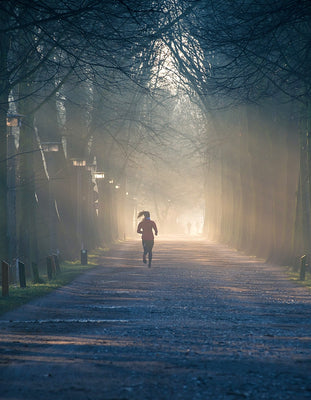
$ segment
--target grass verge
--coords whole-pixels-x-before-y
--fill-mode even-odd
[[[30,281],[27,281],[27,288],[21,288],[14,285],[10,285],[9,290],[9,297],[0,297],[0,315],[12,310],[36,298],[44,296],[51,292],[57,288],[67,285],[79,275],[97,265],[96,260],[97,259],[96,255],[90,255],[88,259],[88,265],[82,265],[78,262],[64,262],[60,264],[61,272],[55,276],[52,280],[48,280],[46,275],[39,275],[43,282],[44,283],[35,284]]]
[[[292,268],[288,268],[287,270],[287,274],[289,278],[289,279],[293,281],[299,285],[306,287],[309,289],[311,289],[311,273],[307,271],[306,272],[305,276],[305,280],[301,280],[300,277],[300,272],[298,271],[293,270]]]

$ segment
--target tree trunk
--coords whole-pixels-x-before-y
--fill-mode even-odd
[[[20,111],[25,117],[20,132],[20,142],[19,149],[21,154],[19,166],[20,174],[20,179],[18,191],[19,207],[19,254],[23,261],[27,264],[27,268],[34,262],[38,263],[37,234],[36,218],[37,204],[35,185],[36,181],[36,174],[34,170],[34,155],[36,151],[38,151],[34,133],[33,117],[31,114],[31,108],[26,99],[20,105]]]
[[[9,38],[4,32],[0,36],[0,105],[1,103],[0,112],[0,238],[1,236],[0,245],[0,258],[6,260],[8,259],[8,246],[7,223],[7,164],[6,160],[7,156],[7,131],[6,120],[9,104],[8,106],[9,86],[9,74],[7,68],[9,45]],[[4,31],[7,24],[7,15],[0,11],[0,25]]]

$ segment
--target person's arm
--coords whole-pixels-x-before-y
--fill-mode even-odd
[[[142,226],[141,228],[141,223],[139,223],[137,229],[137,233],[139,233],[139,234],[143,233]]]
[[[156,237],[158,235],[158,231],[156,223],[154,221],[153,225],[155,226],[153,226],[155,233]]]

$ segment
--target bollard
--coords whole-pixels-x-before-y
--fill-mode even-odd
[[[87,265],[88,263],[87,255],[87,251],[88,250],[85,249],[81,250],[81,265]]]
[[[49,256],[49,257],[51,261],[52,269],[52,273],[54,277],[57,273],[56,267],[55,260],[53,256]]]
[[[9,295],[9,264],[4,261],[2,261],[2,296],[4,297],[8,297]]]
[[[36,263],[34,262],[32,262],[32,266],[33,278],[33,283],[38,284],[36,283],[41,283],[41,281],[39,275],[38,267]]]
[[[25,264],[19,261],[18,264],[19,271],[19,275],[20,287],[22,288],[26,288],[26,281],[25,268]]]
[[[306,266],[306,262],[307,256],[305,255],[301,257],[300,262],[300,280],[304,281],[305,280]]]
[[[60,267],[58,256],[55,254],[52,256],[53,258],[56,271],[56,273],[60,273],[61,272]]]
[[[47,256],[49,257],[46,257],[47,268],[47,272],[48,280],[52,280],[53,276],[52,264],[51,257]]]

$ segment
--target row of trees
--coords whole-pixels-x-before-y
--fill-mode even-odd
[[[153,208],[160,223],[171,225],[183,208],[191,208],[205,197],[205,233],[240,249],[278,261],[286,262],[310,250],[310,156],[309,135],[310,61],[309,46],[311,9],[308,1],[274,0],[267,4],[257,0],[231,2],[226,0],[166,0],[162,2],[129,0],[45,1],[11,0],[0,3],[0,202],[1,258],[11,260],[18,255],[28,262],[41,260],[46,253],[58,250],[67,257],[74,257],[81,246],[91,248],[121,238],[131,231],[136,208],[147,204]],[[7,156],[6,119],[11,112],[23,115],[20,129],[13,129],[16,154]],[[17,181],[7,189],[9,160],[14,160]],[[47,152],[47,143],[58,145],[59,152]],[[95,171],[105,171],[105,180],[96,179]],[[16,211],[11,201],[16,193]],[[73,162],[82,164],[86,166],[74,167]]]
[[[137,24],[129,6],[121,2],[79,1],[22,1],[3,1],[0,6],[1,31],[0,54],[0,100],[1,162],[0,166],[1,218],[1,233],[0,254],[2,259],[23,258],[28,265],[32,261],[40,262],[47,253],[60,250],[64,256],[72,257],[80,246],[94,247],[104,241],[109,242],[124,235],[125,227],[117,221],[122,219],[119,209],[125,202],[125,171],[128,155],[124,145],[129,145],[129,141],[123,134],[130,119],[134,93],[140,93],[138,84],[145,77],[135,77],[136,85],[133,93],[133,75],[138,74],[136,64],[143,60],[143,44],[135,44],[131,34]],[[16,147],[10,155],[6,148],[6,115],[17,113],[23,117],[20,129],[12,130]],[[7,190],[7,164],[13,158],[16,179]],[[105,170],[106,176],[105,183],[96,182],[94,172]],[[131,86],[119,105],[125,82]],[[58,148],[59,152],[46,152],[51,144]],[[16,195],[16,205],[13,197],[12,190]],[[116,192],[121,184],[122,192]]]
[[[65,257],[76,258],[81,247],[90,249],[100,245],[107,244],[132,232],[133,220],[137,210],[139,192],[142,204],[154,202],[159,221],[166,218],[176,195],[169,184],[163,181],[162,172],[168,169],[160,164],[168,158],[171,165],[170,176],[178,176],[178,168],[172,159],[176,154],[161,156],[160,146],[175,142],[166,137],[175,103],[166,78],[162,74],[166,54],[160,39],[162,34],[172,28],[174,24],[169,18],[167,4],[154,5],[152,1],[142,3],[134,1],[42,1],[12,0],[0,4],[1,34],[0,96],[1,168],[0,188],[1,192],[1,231],[0,256],[12,263],[16,257],[22,258],[28,266],[33,262],[42,264],[47,254],[59,251]],[[22,122],[20,128],[7,128],[7,115],[20,115]],[[14,144],[9,153],[6,148],[7,132],[11,132]],[[99,172],[104,172],[106,178],[99,180]]]
[[[173,54],[177,69],[185,76],[188,91],[196,97],[201,110],[208,122],[208,133],[205,147],[206,151],[206,203],[205,232],[215,238],[245,251],[282,263],[292,263],[295,257],[310,253],[310,148],[309,144],[310,128],[310,25],[311,7],[308,1],[272,1],[267,4],[260,1],[205,1],[197,2],[193,11],[178,23],[178,27],[172,35],[166,35],[165,40]],[[221,143],[215,150],[214,144],[215,140]],[[186,5],[180,4],[180,14]]]

